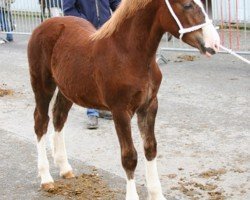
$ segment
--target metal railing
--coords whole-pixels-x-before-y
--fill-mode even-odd
[[[12,34],[31,34],[35,27],[36,27],[45,19],[50,17],[59,16],[63,15],[62,8],[63,5],[62,0],[0,0],[0,32]]]
[[[223,45],[232,49],[242,54],[250,54],[250,0],[202,0],[210,17],[214,20],[215,25],[219,27],[219,31],[221,39]],[[62,0],[0,0],[0,32],[14,34],[31,34],[35,27],[36,27],[45,19],[50,17],[63,15],[62,8],[63,5]],[[162,58],[162,52],[167,51],[196,51],[195,49],[181,42],[177,39],[174,38],[170,41],[166,41],[162,48],[159,48],[159,53]]]

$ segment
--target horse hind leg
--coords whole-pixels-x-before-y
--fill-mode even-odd
[[[52,153],[54,160],[55,164],[60,168],[60,175],[64,178],[73,178],[74,176],[73,171],[72,173],[72,168],[68,161],[67,155],[64,138],[64,134],[63,127],[65,122],[66,122],[68,114],[69,111],[72,106],[72,102],[65,98],[62,93],[59,90],[58,92],[55,103],[53,109],[53,119],[54,131],[51,136],[50,138]]]
[[[139,128],[143,141],[144,148],[144,152],[146,159],[145,163],[146,167],[146,175],[147,187],[149,196],[148,200],[166,200],[162,193],[162,189],[158,174],[157,167],[156,154],[157,156],[157,144],[154,132],[155,119],[158,107],[158,104],[157,99],[154,99],[149,106],[149,107],[146,111],[145,109],[137,112],[138,120],[138,124]]]
[[[42,79],[31,77],[33,90],[35,95],[36,105],[34,113],[35,128],[35,132],[37,137],[37,141],[38,161],[38,171],[39,175],[41,178],[41,185],[44,190],[49,190],[54,188],[53,183],[53,179],[50,174],[49,169],[49,164],[46,152],[46,138],[45,136],[47,132],[47,130],[49,119],[48,113],[49,105],[50,102],[56,87],[53,83],[50,86],[49,90],[45,89],[45,88],[42,82],[40,80]]]

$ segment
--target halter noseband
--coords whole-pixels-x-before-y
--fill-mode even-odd
[[[165,0],[166,3],[169,10],[171,14],[175,20],[177,24],[178,25],[180,30],[179,31],[179,35],[180,33],[179,39],[182,40],[184,34],[195,31],[204,27],[208,25],[212,24],[212,20],[210,20],[206,12],[205,11],[203,6],[201,6],[196,2],[194,3],[196,3],[200,6],[202,11],[205,16],[205,20],[206,22],[202,24],[193,26],[189,28],[184,28],[181,23],[177,16],[176,15],[170,3],[169,4],[169,0]]]

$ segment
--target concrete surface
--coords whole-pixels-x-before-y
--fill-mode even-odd
[[[228,55],[216,55],[210,60],[196,53],[194,61],[186,61],[177,57],[184,54],[176,53],[166,53],[166,58],[170,60],[167,65],[162,64],[161,69],[164,77],[159,94],[159,110],[156,123],[156,133],[158,141],[158,166],[164,194],[171,199],[192,199],[196,196],[188,195],[180,188],[183,183],[188,183],[212,184],[217,186],[216,192],[220,192],[225,199],[245,200],[250,198],[250,102],[250,67]],[[9,140],[11,145],[5,145],[1,151],[9,153],[1,156],[1,160],[8,160],[1,164],[1,178],[6,179],[6,172],[13,185],[18,185],[22,179],[25,183],[25,191],[33,191],[35,198],[41,195],[37,190],[39,183],[36,172],[36,159],[35,140],[33,128],[33,118],[34,102],[29,80],[26,52],[27,37],[19,35],[14,43],[0,45],[0,87],[14,90],[14,96],[0,97],[0,119],[1,141]],[[112,121],[100,120],[100,129],[94,130],[86,130],[86,110],[75,105],[70,112],[68,120],[65,127],[67,151],[72,162],[76,159],[85,166],[94,166],[103,170],[111,176],[125,177],[120,162],[120,149]],[[138,185],[145,185],[143,154],[135,117],[132,126],[135,145],[138,150],[139,156],[138,166],[136,172],[136,178]],[[218,170],[222,169],[225,171],[215,179],[211,177],[204,179],[199,174],[211,170]],[[21,154],[17,152],[15,141],[24,141],[29,142]],[[200,193],[197,199],[210,199],[209,191],[195,189]],[[11,186],[1,180],[0,189],[6,193]],[[13,190],[8,197],[12,198],[25,199],[25,196],[20,196]],[[28,179],[23,179],[22,174],[27,174]],[[74,169],[79,170],[79,165],[74,165]],[[53,178],[58,178],[53,171]],[[27,165],[29,165],[27,172],[25,173]],[[14,169],[18,170],[14,173]]]

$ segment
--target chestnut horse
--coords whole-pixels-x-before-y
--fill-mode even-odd
[[[209,21],[200,0],[123,0],[118,9],[107,23],[97,31],[88,21],[75,17],[60,17],[48,19],[35,29],[30,39],[28,47],[28,55],[32,88],[34,92],[36,105],[34,113],[35,126],[35,132],[37,136],[38,162],[38,168],[41,179],[41,185],[45,190],[53,188],[53,179],[50,174],[45,144],[45,137],[49,120],[48,111],[50,101],[57,87],[58,91],[53,110],[53,118],[54,132],[51,138],[52,144],[52,152],[55,163],[60,167],[60,175],[66,178],[74,177],[71,165],[68,162],[62,130],[72,104],[104,110],[111,110],[121,149],[121,156],[122,164],[127,176],[126,200],[139,200],[134,179],[134,173],[137,163],[137,154],[131,135],[131,119],[136,112],[138,119],[138,124],[143,142],[146,161],[146,177],[149,199],[156,200],[161,200],[165,199],[158,176],[156,160],[157,150],[157,145],[154,131],[155,119],[158,107],[157,96],[162,77],[160,70],[155,60],[157,48],[164,33],[169,31],[174,37],[179,37],[188,44],[199,49],[202,54],[214,54],[218,49],[219,37],[214,27]]]

